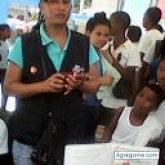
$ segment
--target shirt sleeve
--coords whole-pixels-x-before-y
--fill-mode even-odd
[[[18,65],[20,68],[23,68],[23,62],[22,47],[22,41],[21,37],[18,37],[15,42],[13,47],[11,51],[10,51],[7,59],[9,60],[7,61],[11,61]]]
[[[96,50],[92,44],[90,42],[89,51],[89,65],[92,65],[98,62],[99,60],[99,56]]]
[[[13,48],[9,54],[8,57],[8,61],[11,61],[18,65],[19,67],[23,68],[23,63],[22,48],[22,40],[19,36],[19,38],[17,38],[14,44]],[[96,63],[97,61],[98,63],[99,58],[98,54],[93,45],[90,42],[89,51],[89,65],[92,65]]]
[[[151,38],[150,37],[149,33],[146,33],[142,38],[142,40],[141,40],[139,48],[140,52],[141,52],[145,54],[147,53],[148,47],[150,47],[150,46],[152,42]]]

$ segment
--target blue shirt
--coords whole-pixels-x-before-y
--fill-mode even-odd
[[[66,54],[67,48],[68,48],[68,44],[71,37],[71,32],[68,28],[68,35],[67,40],[63,48],[53,39],[49,37],[45,30],[44,25],[45,24],[41,24],[40,29],[41,41],[43,46],[46,46],[47,51],[48,55],[57,71],[59,71],[61,67],[61,65]],[[19,66],[21,68],[23,68],[23,63],[22,46],[22,41],[21,37],[18,37],[15,42],[13,48],[9,54],[8,59],[8,60],[13,62]],[[96,63],[99,59],[99,57],[93,45],[90,42],[89,51],[89,65],[92,65]]]

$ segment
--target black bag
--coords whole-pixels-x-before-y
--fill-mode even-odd
[[[33,162],[37,165],[62,165],[62,159],[63,153],[60,152],[59,149],[61,146],[59,148],[58,143],[60,146],[59,140],[61,140],[59,130],[58,132],[56,125],[52,119],[51,117],[51,113],[49,113],[49,116],[46,127],[44,129],[43,134],[42,134],[40,139],[36,146],[33,148],[35,148],[33,152],[32,153],[31,158]]]
[[[113,86],[112,92],[115,97],[121,99],[129,99],[132,92],[132,85],[133,85],[130,81],[124,80],[122,77],[114,87]]]
[[[68,144],[76,144],[89,143],[93,142],[94,136],[94,131],[96,127],[96,121],[98,120],[98,116],[97,111],[95,112],[92,108],[92,112],[89,112],[90,108],[91,107],[83,106],[87,109],[80,113],[84,116],[83,119],[85,120],[78,120],[80,119],[72,120],[71,120],[63,118],[57,118],[58,114],[57,116],[52,115],[52,112],[49,112],[49,115],[46,123],[47,123],[44,129],[43,128],[43,133],[40,138],[40,139],[37,144],[34,148],[35,148],[31,156],[32,161],[37,165],[63,165],[64,151],[65,146]]]

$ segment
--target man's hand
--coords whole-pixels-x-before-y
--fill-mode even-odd
[[[57,93],[62,92],[65,88],[66,84],[65,77],[63,74],[57,73],[52,75],[50,77],[44,81],[43,82],[43,91],[46,93],[53,92]]]
[[[71,75],[68,75],[66,79],[66,86],[65,84],[66,91],[64,93],[65,95],[69,94],[72,90],[80,87],[83,85],[84,79],[79,79],[81,78],[77,79],[75,76]]]

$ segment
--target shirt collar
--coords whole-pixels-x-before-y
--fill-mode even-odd
[[[127,48],[127,47],[130,43],[130,40],[128,38],[126,41],[116,48],[122,47]],[[114,46],[114,40],[111,40],[109,44],[110,46]]]
[[[40,27],[40,32],[42,45],[45,45],[43,46],[50,44],[50,43],[54,43],[58,45],[58,43],[50,37],[48,36],[45,30],[45,27],[43,23],[42,23]],[[63,48],[63,50],[66,50],[68,46],[69,41],[71,37],[71,32],[67,27],[67,31],[68,37],[67,35],[67,40]]]

